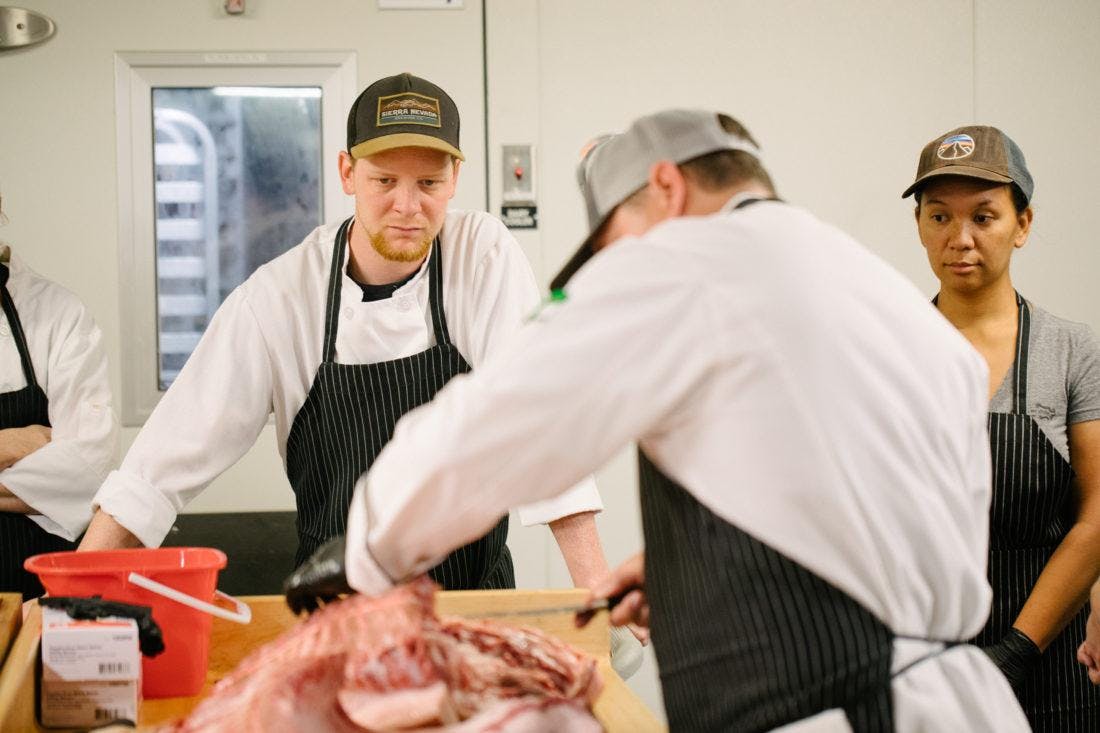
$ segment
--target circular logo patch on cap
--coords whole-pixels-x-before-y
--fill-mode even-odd
[[[973,153],[975,146],[973,138],[966,134],[958,134],[950,136],[942,141],[937,152],[937,157],[944,160],[955,160],[967,157]]]

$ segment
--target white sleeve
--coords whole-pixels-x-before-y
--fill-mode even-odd
[[[471,295],[477,306],[471,309],[472,316],[468,337],[471,367],[475,370],[491,355],[519,331],[525,321],[533,316],[540,303],[539,291],[530,265],[520,246],[510,231],[495,219],[488,219],[497,231],[491,232],[497,240],[493,247],[479,262]],[[604,509],[594,478],[587,477],[555,497],[516,508],[522,526],[547,524],[561,518],[583,512],[598,512]]]
[[[464,340],[470,365],[475,372],[488,357],[509,340],[536,311],[540,302],[539,291],[530,265],[519,244],[508,230],[497,220],[487,218],[471,236],[494,239],[493,243],[481,257],[474,272],[473,285],[465,294],[469,316]]]
[[[118,470],[111,473],[95,497],[95,503],[148,546],[157,547],[167,534],[178,512],[215,478],[241,458],[254,443],[272,410],[273,379],[268,348],[256,317],[241,287],[230,295],[216,313],[199,344],[138,435]]]
[[[538,524],[547,524],[564,517],[583,512],[601,512],[604,507],[594,477],[588,476],[564,492],[556,496],[517,507],[518,518],[523,526],[532,526]]]
[[[662,274],[676,271],[676,262],[654,251],[632,253],[645,267],[631,267],[631,253],[614,251],[642,245],[625,241],[591,264],[572,289],[569,303],[549,308],[476,371],[453,380],[431,404],[407,414],[369,473],[358,481],[349,516],[347,572],[351,585],[371,595],[431,567],[452,549],[485,533],[504,512],[523,503],[549,498],[600,466],[626,443],[647,434],[668,417],[713,366],[699,342],[715,333],[703,298],[685,277]]]
[[[59,320],[47,325],[51,330],[46,373],[38,378],[45,387],[51,431],[51,441],[0,473],[0,483],[39,513],[29,517],[45,530],[74,541],[86,527],[90,519],[92,497],[117,458],[119,429],[113,409],[106,357],[99,328],[82,304],[76,303],[65,310]]]

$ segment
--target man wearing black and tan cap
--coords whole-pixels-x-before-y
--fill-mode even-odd
[[[251,447],[270,416],[274,413],[278,445],[297,501],[298,563],[343,534],[354,481],[372,464],[402,414],[430,400],[447,381],[477,366],[517,329],[539,300],[533,274],[517,242],[499,221],[481,212],[447,210],[462,163],[458,108],[442,88],[408,73],[377,80],[358,97],[349,113],[347,150],[340,153],[339,168],[344,192],[355,197],[355,215],[343,222],[321,226],[296,247],[262,267],[225,300],[183,370],[147,422],[119,469],[110,475],[95,497],[98,511],[80,549],[160,544],[180,509]],[[603,506],[590,478],[558,498],[519,510],[524,524],[550,522],[577,585],[589,586],[607,573],[592,514]],[[446,588],[514,588],[512,561],[506,543],[507,517],[502,513],[495,522],[439,562],[431,574]],[[314,568],[311,589],[327,583],[336,591],[342,580],[337,569],[322,578]],[[295,608],[312,606],[313,600],[293,593],[289,599]],[[476,501],[480,486],[462,501]]]
[[[431,405],[404,418],[384,452],[357,486],[349,518],[346,564],[351,586],[375,594],[417,573],[493,524],[496,515],[517,502],[542,499],[595,469],[631,440],[638,444],[645,551],[620,568],[593,596],[625,595],[612,612],[611,621],[650,623],[672,730],[1019,731],[1028,728],[1009,686],[985,653],[962,643],[983,625],[991,598],[984,571],[990,479],[984,413],[985,365],[908,281],[847,235],[777,198],[755,142],[739,122],[714,112],[670,110],[645,117],[589,150],[578,171],[588,208],[590,236],[554,283],[565,294],[468,378],[443,390]],[[460,501],[473,487],[489,485],[476,504]]]

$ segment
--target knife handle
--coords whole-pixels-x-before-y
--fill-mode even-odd
[[[611,596],[605,599],[600,599],[594,602],[589,608],[577,612],[575,616],[575,623],[577,627],[583,627],[590,621],[597,611],[605,609],[609,612],[617,606],[630,592],[640,589],[638,586],[631,586],[618,593]]]
[[[606,607],[609,612],[615,608],[629,593],[637,589],[639,589],[638,586],[632,586],[618,593],[611,596],[606,599]]]

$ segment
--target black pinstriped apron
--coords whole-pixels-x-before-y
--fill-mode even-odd
[[[21,592],[25,599],[41,595],[44,591],[36,576],[23,570],[23,560],[36,554],[74,549],[74,544],[44,530],[25,515],[0,511],[0,592]],[[26,339],[18,314],[6,285],[9,275],[8,267],[0,263],[0,299],[19,353],[26,384],[23,389],[0,394],[0,429],[17,428],[33,425],[50,426],[47,396],[37,382]]]
[[[993,589],[993,604],[989,622],[973,642],[982,647],[998,643],[1012,627],[1047,562],[1073,525],[1075,517],[1074,471],[1027,411],[1027,383],[1030,330],[1030,314],[1027,302],[1017,294],[1018,326],[1014,372],[1012,413],[989,413],[988,422],[993,465],[993,497],[991,508],[988,576]],[[1087,603],[1045,652],[1017,693],[1034,731],[1100,731],[1100,689],[1090,684],[1084,668],[1076,660],[1076,649],[1084,639],[1089,607]]]
[[[470,371],[470,366],[450,340],[443,306],[441,245],[437,236],[429,254],[429,300],[436,345],[407,358],[369,364],[341,364],[334,361],[346,241],[352,218],[337,230],[327,293],[322,361],[304,404],[293,421],[287,444],[287,475],[296,494],[299,544],[296,563],[301,564],[327,539],[345,533],[349,504],[355,483],[372,464],[391,437],[399,417],[430,400],[453,376]],[[506,515],[486,536],[454,551],[429,573],[445,589],[513,588],[515,584],[511,556],[506,545],[508,520]]]
[[[670,731],[765,731],[841,707],[855,732],[893,731],[893,709],[890,691],[893,633],[859,603],[821,578],[714,514],[639,452],[640,493],[645,544],[646,587],[652,634]]]

